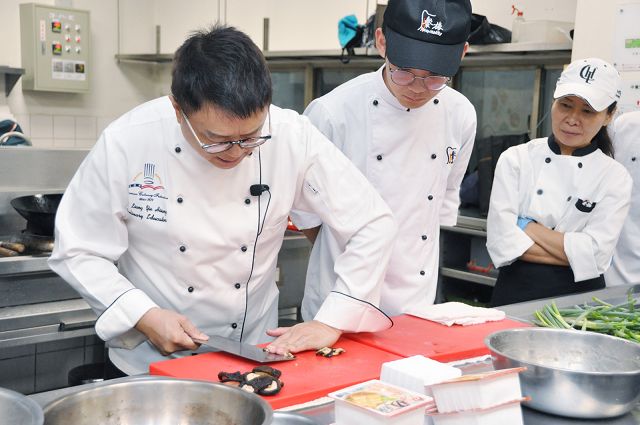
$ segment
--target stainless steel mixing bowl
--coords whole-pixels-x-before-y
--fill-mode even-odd
[[[4,424],[19,425],[42,425],[44,420],[42,409],[36,402],[17,392],[4,388],[0,388],[0,423]]]
[[[62,397],[46,405],[44,409],[45,425],[109,425],[124,424],[147,425],[266,425],[272,422],[273,412],[268,403],[258,396],[226,385],[209,382],[158,377],[133,377],[113,383],[107,382],[85,390]]]
[[[523,328],[499,331],[491,334],[485,338],[485,343],[491,352],[494,369],[500,369],[524,366],[528,369],[519,375],[523,395],[532,397],[527,405],[532,408],[553,414],[581,418],[603,418],[619,416],[631,410],[640,398],[640,344],[614,337],[585,331],[541,328]]]

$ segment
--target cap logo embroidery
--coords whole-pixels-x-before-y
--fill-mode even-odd
[[[436,35],[441,36],[443,35],[442,28],[443,30],[443,25],[442,21],[437,21],[434,19],[436,16],[435,14],[431,14],[425,9],[422,13],[420,26],[417,30],[421,32]]]
[[[597,68],[594,67],[592,70],[590,65],[585,65],[580,71],[579,75],[588,84],[592,81],[593,81],[595,72]]]

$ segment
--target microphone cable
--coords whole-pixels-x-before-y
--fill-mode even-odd
[[[264,217],[262,217],[261,210],[261,197],[263,192],[262,190],[258,196],[258,215],[256,235],[252,252],[252,257],[250,273],[245,285],[245,310],[242,323],[240,338],[239,342],[242,342],[248,310],[248,300],[249,296],[248,292],[249,288],[249,283],[252,276],[255,264],[256,248],[259,236],[261,235],[263,229],[271,199],[271,193],[267,185],[266,191],[269,195],[266,207]],[[261,153],[260,147],[258,147],[259,171],[259,184],[262,189],[262,176]]]

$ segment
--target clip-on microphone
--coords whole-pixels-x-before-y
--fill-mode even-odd
[[[260,196],[264,192],[269,191],[269,186],[265,184],[255,184],[250,186],[250,194],[253,196]]]

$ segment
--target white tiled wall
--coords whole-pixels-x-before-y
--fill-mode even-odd
[[[83,148],[92,147],[106,126],[114,120],[114,117],[79,116],[65,115],[32,114],[16,114],[15,118],[25,134],[31,139],[33,145],[39,147],[78,147]]]

